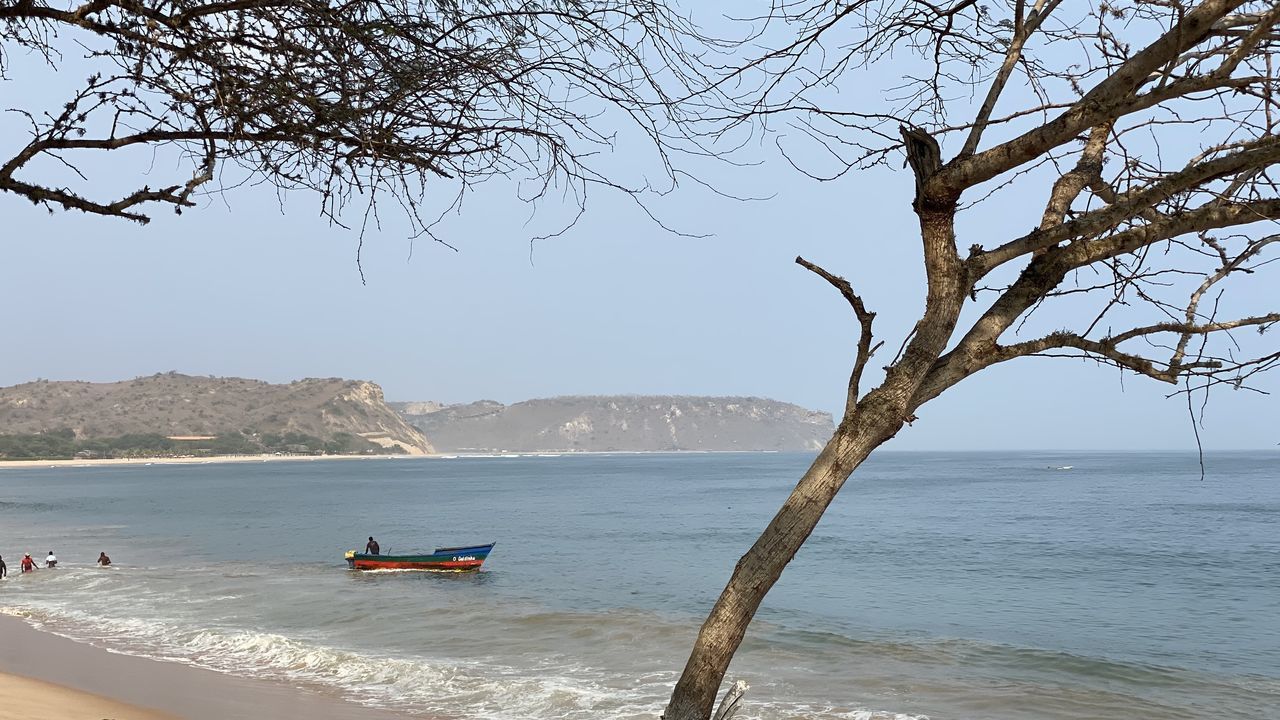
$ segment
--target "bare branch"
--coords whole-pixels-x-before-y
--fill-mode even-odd
[[[1187,13],[1178,24],[1123,64],[1086,94],[1072,107],[1052,121],[1011,140],[975,155],[958,157],[932,178],[931,185],[940,194],[956,194],[1010,170],[1068,141],[1085,129],[1107,119],[1118,109],[1124,108],[1128,100],[1154,71],[1206,37],[1215,23],[1241,4],[1243,0],[1206,0]]]
[[[1085,147],[1075,168],[1061,176],[1054,184],[1039,227],[1040,232],[1046,232],[1061,224],[1071,206],[1084,188],[1101,175],[1103,154],[1109,136],[1114,126],[1114,121],[1109,121],[1092,129]]]
[[[281,190],[306,189],[319,194],[323,214],[336,223],[347,204],[356,200],[372,210],[381,194],[391,195],[420,235],[427,227],[418,220],[428,184],[448,179],[465,190],[489,178],[522,175],[540,178],[538,198],[559,190],[580,202],[590,184],[640,196],[655,196],[677,182],[668,154],[698,147],[674,122],[683,112],[672,99],[703,85],[704,66],[679,43],[698,36],[689,24],[657,0],[554,0],[536,5],[517,0],[487,0],[481,3],[416,3],[409,0],[229,0],[176,4],[162,0],[91,0],[65,8],[21,0],[0,5],[0,48],[36,48],[57,67],[56,47],[75,41],[101,70],[61,110],[41,116],[28,143],[0,165],[0,190],[22,195],[41,205],[145,220],[148,206],[164,203],[180,209],[226,162]],[[164,149],[190,163],[187,176],[162,184],[169,190],[125,192],[119,200],[90,199],[91,190],[46,186],[27,170],[53,160],[76,172],[86,154],[144,148]],[[668,187],[628,186],[593,165],[615,143],[614,130],[627,127],[648,140]]]
[[[860,325],[861,329],[854,366],[849,383],[846,402],[846,415],[853,413],[860,395],[860,384],[862,375],[867,364],[876,351],[883,343],[872,344],[873,336],[872,329],[875,313],[868,311],[862,299],[854,291],[850,283],[842,277],[835,275],[798,255],[795,262],[821,277],[839,290],[842,295],[850,304]]]
[[[1047,16],[1060,4],[1061,0],[1038,0],[1028,15],[1023,16],[1023,3],[1019,2],[1013,38],[1004,60],[993,81],[958,157],[971,156],[976,150],[988,123],[997,101],[1017,64],[1021,60],[1023,49],[1028,39],[1039,27]]]

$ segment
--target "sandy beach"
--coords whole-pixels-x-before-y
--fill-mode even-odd
[[[0,720],[29,720],[33,718],[41,718],[45,720],[82,720],[86,718],[109,718],[113,720],[174,720],[175,716],[121,703],[99,696],[36,680],[8,674],[0,674]]]
[[[0,469],[26,469],[84,467],[167,465],[190,465],[236,463],[334,461],[380,460],[443,460],[460,458],[513,457],[614,456],[655,455],[722,455],[743,454],[739,451],[684,450],[680,451],[581,451],[577,450],[537,451],[458,452],[425,454],[345,455],[280,455],[274,454],[185,457],[74,459],[39,460],[0,460]],[[760,454],[776,454],[776,450],[748,451]]]
[[[21,468],[30,469],[68,467],[94,467],[132,465],[198,465],[202,464],[284,462],[349,460],[376,460],[439,457],[430,455],[291,455],[261,454],[259,455],[235,455],[188,457],[121,458],[40,460],[0,460],[0,469],[9,468]]]
[[[310,690],[227,675],[180,664],[117,654],[34,629],[18,618],[0,616],[0,720],[211,720],[405,720],[405,715],[360,706]]]

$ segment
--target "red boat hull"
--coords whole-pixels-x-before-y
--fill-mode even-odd
[[[378,555],[358,553],[353,551],[347,553],[346,558],[350,568],[357,570],[415,570],[445,572],[470,572],[479,570],[495,544],[439,548],[430,553],[407,555]]]
[[[429,562],[362,559],[354,559],[351,565],[354,569],[361,570],[400,569],[450,571],[466,571],[479,570],[484,560]]]

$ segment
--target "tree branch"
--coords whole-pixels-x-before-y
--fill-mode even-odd
[[[867,310],[863,301],[854,291],[850,283],[842,277],[834,275],[817,265],[797,255],[795,262],[801,266],[821,277],[840,291],[841,295],[847,300],[853,309],[861,328],[854,367],[849,380],[845,410],[846,417],[855,410],[860,394],[860,384],[863,373],[868,362],[883,343],[872,344],[873,336],[871,327],[876,314]]]
[[[931,190],[944,195],[958,195],[965,190],[1019,166],[1068,141],[1084,130],[1114,116],[1115,109],[1121,108],[1154,71],[1204,39],[1216,23],[1233,10],[1243,4],[1243,0],[1205,0],[1183,16],[1175,26],[1123,64],[1081,98],[1076,104],[1053,120],[1004,143],[975,155],[958,157],[949,163],[930,179]]]
[[[995,268],[1022,255],[1044,250],[1067,240],[1089,238],[1114,228],[1173,196],[1201,187],[1206,183],[1255,168],[1263,168],[1280,161],[1280,136],[1265,136],[1257,140],[1241,144],[1237,152],[1193,165],[1163,177],[1145,187],[1114,195],[1108,206],[1081,214],[1072,221],[1056,224],[1045,222],[1051,219],[1048,209],[1040,227],[1030,233],[991,250],[971,254],[968,260],[971,276],[975,282]],[[1145,215],[1154,225],[1158,216]],[[1065,175],[1060,183],[1068,182]]]
[[[1036,0],[1036,4],[1024,18],[1022,2],[1017,3],[1018,16],[1015,20],[1015,32],[1003,62],[997,73],[981,106],[963,147],[957,157],[967,157],[973,155],[987,126],[998,99],[1014,69],[1022,56],[1023,49],[1028,39],[1039,27],[1047,16],[1060,4],[1062,0]]]

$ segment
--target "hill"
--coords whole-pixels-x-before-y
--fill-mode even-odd
[[[597,396],[538,399],[507,405],[491,401],[447,406],[432,402],[390,403],[408,422],[424,432],[439,452],[661,451],[816,450],[830,437],[834,429],[831,415],[768,399],[747,397],[633,396]]]
[[[339,379],[305,379],[286,384],[272,384],[251,379],[202,377],[170,373],[111,383],[38,381],[0,389],[0,436],[46,436],[80,443],[126,437],[164,438],[173,446],[219,451],[246,452],[283,448],[294,452],[359,452],[379,449],[417,454],[433,451],[426,438],[386,405],[381,388],[370,382]]]

